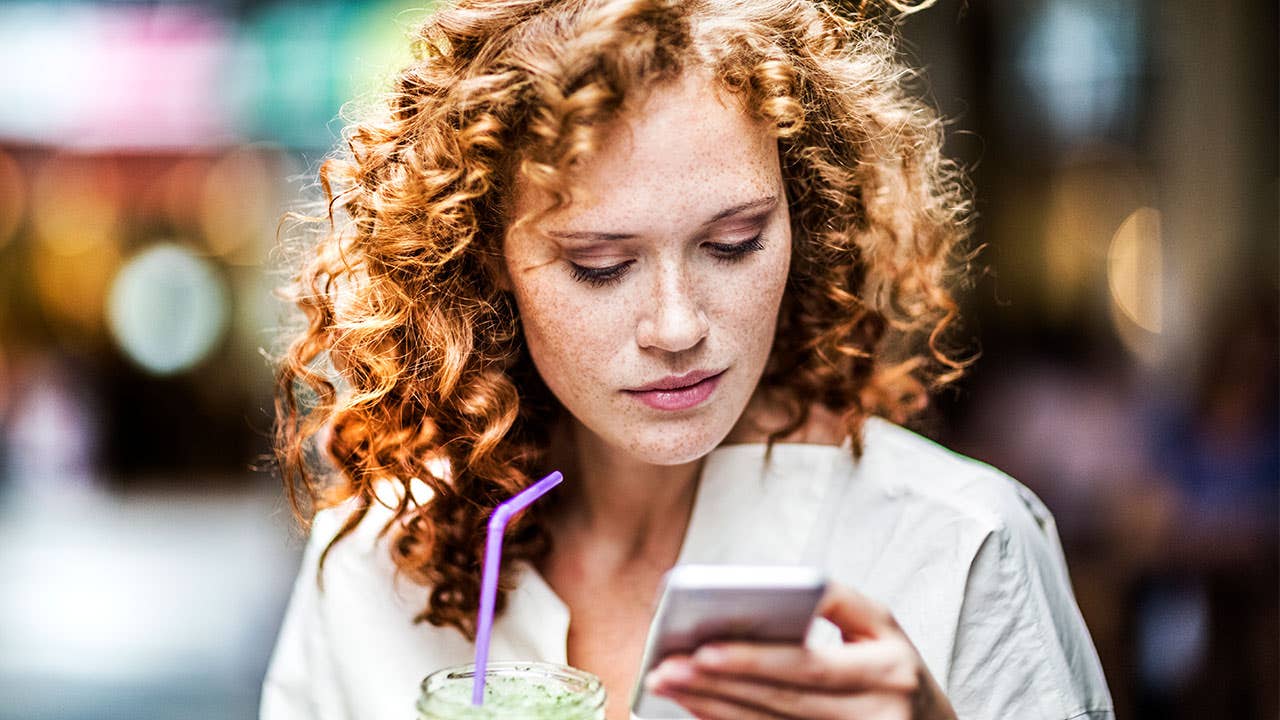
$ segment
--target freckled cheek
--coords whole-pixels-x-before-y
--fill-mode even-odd
[[[785,288],[788,266],[787,257],[766,257],[749,272],[734,274],[718,283],[713,295],[716,299],[716,316],[722,319],[722,323],[732,336],[742,339],[772,336],[774,320]]]
[[[596,377],[603,368],[611,367],[622,344],[626,314],[625,308],[597,300],[593,302],[572,287],[530,292],[524,304],[523,319],[527,341],[540,366],[547,365],[545,371],[569,378]]]

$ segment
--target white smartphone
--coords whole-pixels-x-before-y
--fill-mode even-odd
[[[706,565],[677,565],[667,573],[656,612],[650,627],[640,671],[632,697],[632,717],[648,719],[687,718],[693,717],[673,701],[647,693],[643,686],[644,675],[669,655],[691,653],[704,643],[715,641],[740,641],[793,644],[803,644],[826,586],[825,575],[817,568],[802,566]]]

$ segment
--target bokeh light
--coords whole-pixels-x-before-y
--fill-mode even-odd
[[[185,248],[172,244],[162,244],[150,248],[129,261],[112,284],[108,302],[108,324],[117,343],[127,356],[149,372],[160,375],[177,373],[199,363],[213,349],[224,332],[228,315],[228,295],[221,280],[208,262]]]
[[[39,168],[33,185],[32,212],[36,238],[44,247],[67,258],[81,258],[117,244],[121,216],[120,197],[122,180],[114,163],[104,158],[64,154],[53,156]]]
[[[1016,67],[1038,109],[1041,120],[1059,141],[1072,142],[1105,135],[1129,106],[1132,80],[1139,62],[1137,14],[1126,3],[1086,2],[1050,2],[1036,4],[1016,52]]]
[[[31,266],[35,290],[45,315],[56,322],[66,322],[79,329],[96,333],[101,326],[106,289],[119,263],[120,253],[113,239],[103,236],[92,236],[92,243],[80,248],[68,244],[42,243],[31,248]],[[69,248],[77,251],[68,255]]]
[[[1163,325],[1162,302],[1163,288],[1163,250],[1160,233],[1161,214],[1151,207],[1141,207],[1131,213],[1117,229],[1108,251],[1107,275],[1112,307],[1111,316],[1118,335],[1127,349],[1139,359],[1149,364],[1158,362],[1160,349],[1157,336],[1161,333]]]
[[[1154,333],[1161,332],[1162,252],[1160,233],[1160,213],[1149,206],[1137,209],[1126,218],[1113,238],[1108,256],[1108,276],[1112,299],[1125,316],[1144,329]]]
[[[105,289],[118,263],[120,252],[122,177],[114,162],[106,158],[69,154],[52,155],[37,171],[31,194],[31,211],[35,242],[31,249],[31,262],[36,293],[48,317],[58,321],[68,321],[83,329],[94,330],[100,326]]]
[[[213,163],[211,159],[203,155],[195,155],[178,160],[160,177],[156,179],[155,192],[161,195],[159,202],[165,217],[176,231],[184,234],[201,232],[201,200],[207,176]]]
[[[252,264],[262,260],[257,251],[264,241],[273,239],[276,220],[280,213],[275,171],[265,156],[267,149],[250,146],[236,149],[217,160],[205,176],[199,202],[200,226],[207,244],[213,253],[235,264]]]
[[[1110,147],[1095,146],[1077,151],[1060,167],[1056,169],[1049,187],[1048,202],[1043,219],[1044,291],[1047,307],[1055,318],[1063,320],[1075,317],[1085,309],[1105,286],[1103,281],[1109,244],[1117,226],[1133,208],[1142,205],[1147,192],[1144,176],[1127,155]]]

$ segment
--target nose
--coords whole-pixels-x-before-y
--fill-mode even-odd
[[[668,267],[656,273],[652,299],[641,309],[637,330],[637,341],[641,348],[678,352],[695,347],[709,332],[709,321],[683,271],[677,267]]]

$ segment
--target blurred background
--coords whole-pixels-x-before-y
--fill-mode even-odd
[[[285,313],[271,296],[276,225],[337,140],[343,102],[370,98],[408,57],[405,31],[426,13],[407,3],[344,3],[0,2],[0,459],[0,719],[251,718],[302,545],[275,478],[262,470],[271,420],[270,352]],[[924,69],[922,84],[952,122],[949,152],[974,170],[979,244],[961,337],[983,354],[969,378],[943,394],[918,429],[1021,479],[1044,499],[1058,519],[1079,603],[1096,641],[1121,718],[1280,718],[1277,536],[1278,460],[1277,11],[1275,3],[1106,0],[942,0],[904,23],[909,53]]]

